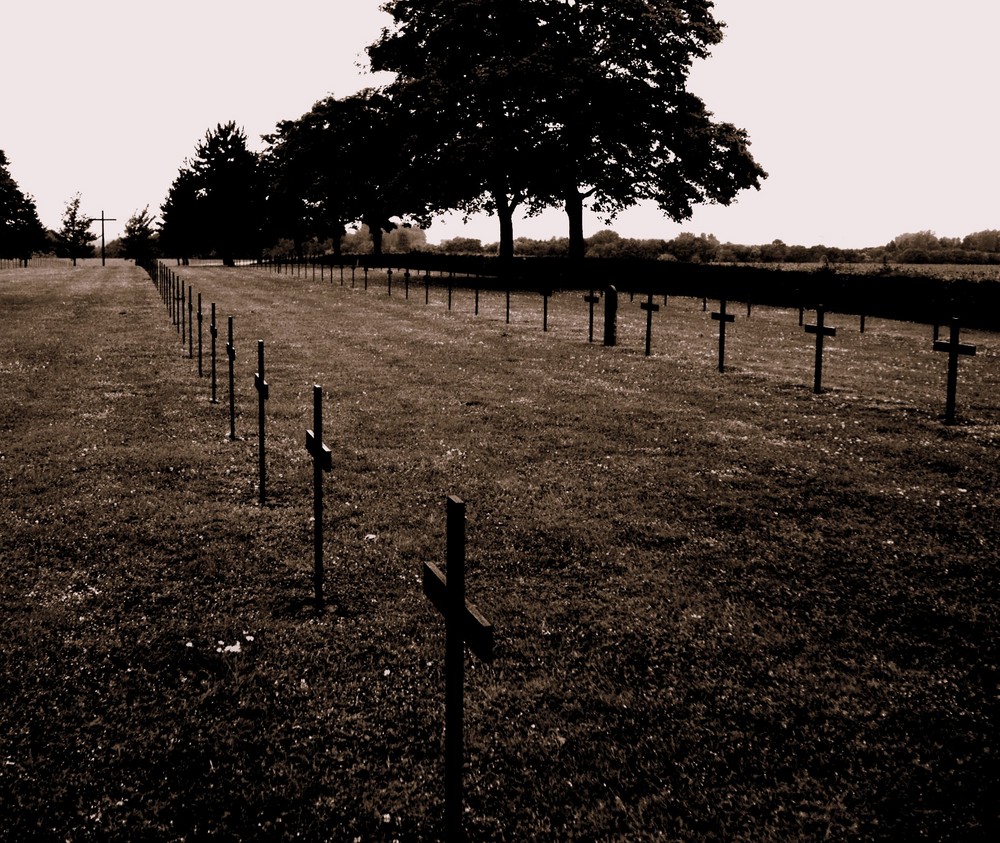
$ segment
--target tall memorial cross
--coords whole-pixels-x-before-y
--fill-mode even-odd
[[[210,338],[211,336],[211,396],[210,403],[218,403],[217,394],[216,344],[218,333],[218,329],[216,321],[216,306],[214,302],[211,305]]]
[[[466,643],[478,658],[486,662],[492,661],[494,656],[494,627],[465,596],[465,503],[457,497],[447,497],[447,543],[446,554],[447,578],[433,563],[423,563],[423,591],[445,619],[445,840],[462,840],[463,786],[464,676],[464,652]]]
[[[306,449],[313,459],[314,467],[314,588],[317,611],[322,611],[324,607],[323,518],[323,473],[332,471],[332,452],[323,442],[322,389],[321,385],[314,385],[313,390],[314,420],[312,429],[306,431]]]
[[[104,215],[104,211],[102,210],[100,218],[92,218],[91,222],[101,222],[101,255],[102,267],[106,265],[105,234],[105,223],[109,221],[118,221],[114,218],[106,218]]]
[[[548,307],[549,299],[553,294],[553,290],[549,288],[545,288],[539,292],[543,297],[543,331],[548,332]]]
[[[183,280],[178,276],[176,280],[174,289],[175,303],[176,322],[178,330],[182,335],[182,345],[186,342],[184,309],[185,299]]]
[[[724,372],[725,362],[726,323],[735,322],[735,315],[726,313],[727,299],[720,299],[720,311],[711,313],[711,318],[719,322],[719,346],[718,369],[719,373]]]
[[[646,328],[645,351],[645,356],[650,356],[651,352],[651,336],[653,313],[658,312],[661,307],[653,302],[653,293],[650,291],[646,302],[640,303],[640,308],[646,312]]]
[[[956,401],[958,366],[958,359],[960,355],[969,356],[975,356],[977,349],[976,345],[960,343],[960,325],[958,317],[951,318],[949,340],[945,341],[938,340],[933,343],[934,351],[949,353],[947,385],[946,413],[945,420],[948,425],[955,423]]]
[[[259,503],[264,506],[266,498],[266,471],[265,448],[265,403],[269,397],[269,386],[265,378],[264,357],[264,340],[258,340],[257,348],[258,356],[258,369],[254,376],[254,387],[258,394],[258,433],[259,445],[258,449],[259,463]]]
[[[600,302],[600,297],[597,295],[592,287],[588,295],[583,297],[584,301],[589,305],[589,319],[588,342],[593,342],[594,314],[595,305]]]
[[[816,325],[805,325],[805,332],[816,335],[816,349],[813,393],[818,394],[822,392],[822,370],[824,337],[828,336],[832,337],[836,335],[836,328],[824,325],[825,311],[823,305],[817,305]]]

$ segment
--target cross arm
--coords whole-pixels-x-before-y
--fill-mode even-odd
[[[461,622],[462,636],[475,655],[488,663],[494,659],[494,630],[492,625],[479,611],[474,604],[466,601]],[[423,589],[425,594],[439,611],[447,618],[447,578],[433,563],[423,563]]]
[[[836,327],[811,325],[810,323],[805,326],[805,332],[812,334],[821,334],[824,336],[836,336]]]
[[[312,456],[322,470],[328,472],[332,470],[332,453],[329,447],[318,441],[311,428],[306,434],[306,449]]]
[[[969,344],[955,343],[940,340],[934,342],[933,347],[935,351],[944,352],[953,352],[962,355],[973,356],[976,354],[977,346]]]

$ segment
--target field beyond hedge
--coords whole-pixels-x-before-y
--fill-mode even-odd
[[[451,312],[439,279],[426,306],[422,284],[387,295],[383,274],[337,280],[208,267],[179,268],[182,278],[220,314],[218,406],[146,274],[121,262],[0,271],[0,774],[0,838],[12,840],[436,840],[442,833],[443,624],[420,590],[420,563],[444,561],[444,496],[455,493],[468,503],[468,594],[498,630],[495,663],[467,662],[465,830],[471,840],[787,841],[838,840],[993,840],[997,830],[998,552],[1000,548],[1000,344],[995,333],[962,332],[979,350],[960,362],[957,426],[943,425],[946,356],[932,351],[929,327],[904,323],[829,314],[823,395],[812,394],[813,339],[799,327],[797,310],[741,307],[728,333],[726,374],[716,372],[717,327],[698,299],[672,297],[654,318],[651,358],[643,357],[645,314],[623,295],[618,348],[587,343],[587,309],[579,293],[556,293],[543,333],[541,296],[515,293],[508,325],[501,293],[483,293],[476,318],[472,290],[454,290]],[[325,440],[334,453],[326,488],[327,611],[312,608],[312,467],[304,447],[315,382],[324,386]],[[268,505],[257,505],[256,339],[266,341]],[[235,315],[237,441],[229,441],[224,319]]]

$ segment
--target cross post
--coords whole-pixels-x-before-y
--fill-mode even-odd
[[[186,300],[183,280],[179,279],[178,294],[178,307],[180,315],[182,342],[182,349],[187,342],[186,333],[187,324],[186,319],[185,308]]]
[[[453,279],[451,274],[449,274],[448,281],[448,307],[449,313],[452,309],[453,285]]]
[[[822,365],[824,336],[836,336],[836,327],[825,326],[824,321],[825,312],[824,307],[820,303],[817,307],[817,320],[815,325],[805,325],[805,331],[816,335],[816,350],[814,380],[814,386],[813,390],[815,394],[820,394],[822,390]]]
[[[265,403],[269,397],[269,386],[265,379],[264,358],[264,340],[258,340],[258,369],[254,377],[254,385],[258,395],[259,467],[259,501],[262,507],[266,499],[266,472],[265,449]]]
[[[650,356],[651,352],[651,334],[653,313],[659,311],[660,305],[653,303],[653,294],[651,290],[648,294],[647,301],[640,304],[640,308],[646,312],[646,328],[645,351],[645,356]]]
[[[188,295],[187,299],[188,311],[188,358],[193,359],[193,297],[192,288],[189,284],[188,289]]]
[[[947,376],[946,423],[950,425],[955,424],[956,399],[958,368],[958,359],[959,355],[972,356],[976,354],[977,349],[975,345],[960,343],[960,325],[958,317],[952,317],[950,324],[950,330],[949,341],[935,341],[933,345],[934,351],[945,352],[949,354],[948,372]]]
[[[204,318],[202,308],[202,295],[199,291],[198,298],[197,316],[198,328],[198,372],[199,378],[203,377],[203,347],[202,330]]]
[[[425,305],[429,303],[429,291],[431,280],[430,270],[427,270],[425,274],[424,280],[425,288]]]
[[[314,465],[314,588],[317,612],[324,609],[323,518],[323,473],[332,471],[332,452],[323,442],[322,393],[322,387],[314,384],[313,391],[314,416],[313,429],[306,431],[306,450],[312,456]]]
[[[462,782],[464,714],[464,651],[466,643],[482,661],[492,661],[494,653],[494,636],[492,624],[484,618],[475,606],[465,601],[465,503],[454,495],[447,498],[447,547],[446,551],[447,577],[433,564],[425,563],[423,567],[423,591],[445,618],[445,840],[462,840],[463,786]]]
[[[229,437],[231,441],[237,440],[235,429],[235,383],[234,372],[235,358],[236,354],[233,339],[233,323],[234,317],[230,315],[228,318],[228,340],[226,348],[229,365],[229,398],[230,420],[230,432]]]
[[[546,288],[540,291],[540,293],[543,297],[543,331],[547,333],[548,327],[548,307],[549,297],[551,297],[553,293],[552,289]]]
[[[387,269],[387,292],[389,298],[392,294],[392,281],[393,273],[391,267]]]
[[[211,320],[210,325],[211,347],[211,396],[210,403],[218,403],[217,394],[216,359],[216,343],[218,332],[216,321],[216,306],[214,302],[211,305]]]
[[[408,267],[404,269],[404,296],[408,301],[409,295],[410,273]]]
[[[506,290],[506,312],[505,320],[506,324],[510,324],[510,298],[511,296],[510,289],[509,286]]]
[[[726,324],[735,321],[735,315],[726,313],[727,299],[720,299],[720,311],[711,313],[711,318],[719,322],[719,349],[718,372],[724,372]]]
[[[592,287],[588,295],[583,297],[585,302],[588,303],[589,309],[589,319],[588,342],[593,343],[594,313],[595,305],[600,301],[600,297],[596,295]]]

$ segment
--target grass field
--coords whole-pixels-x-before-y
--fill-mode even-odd
[[[466,686],[466,830],[471,840],[674,840],[678,841],[991,840],[996,829],[997,561],[1000,549],[1000,345],[995,334],[962,332],[979,353],[961,360],[957,426],[943,425],[946,356],[932,352],[929,327],[908,324],[830,314],[823,395],[812,395],[813,346],[794,311],[756,307],[729,327],[726,374],[716,372],[717,329],[699,300],[673,298],[654,318],[652,358],[643,357],[645,314],[623,296],[619,348],[587,344],[587,307],[576,292],[555,295],[543,333],[541,296],[515,295],[508,325],[501,296],[484,294],[475,318],[471,291],[456,291],[449,313],[444,289],[388,295],[373,272],[369,290],[246,269],[182,268],[182,277],[220,313],[218,406],[149,281],[137,268],[110,264],[0,271],[0,683],[0,837],[12,840],[438,840],[442,814],[443,624],[420,590],[420,563],[444,561],[444,496],[455,493],[468,503],[468,595],[497,627],[497,661],[486,667],[469,658]],[[326,439],[334,454],[326,485],[327,612],[312,609],[312,468],[304,446],[315,382],[324,386]],[[256,339],[267,342],[269,504],[257,506]],[[235,315],[237,441],[229,441],[224,319]]]

